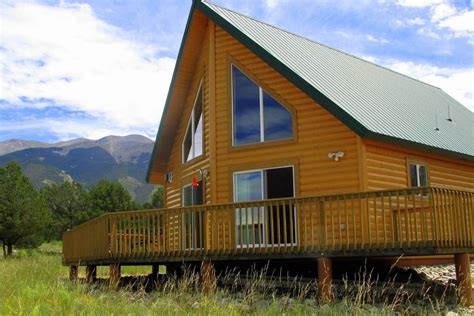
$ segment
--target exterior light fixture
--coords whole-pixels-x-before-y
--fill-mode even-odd
[[[344,152],[338,151],[340,152],[334,152],[328,153],[328,158],[333,159],[337,162],[338,161],[344,156]]]

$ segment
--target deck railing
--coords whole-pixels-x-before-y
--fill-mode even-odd
[[[183,259],[248,257],[253,258],[327,253],[353,255],[370,252],[379,255],[386,253],[403,253],[407,251],[433,253],[437,251],[454,252],[460,249],[474,251],[474,193],[443,188],[411,188],[405,189],[355,193],[324,196],[293,198],[142,211],[109,213],[74,228],[65,233],[63,239],[64,263],[102,261],[162,261]]]

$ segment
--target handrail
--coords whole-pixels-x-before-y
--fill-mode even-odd
[[[63,235],[64,263],[91,260],[138,260],[146,258],[199,258],[205,256],[240,256],[263,257],[296,254],[331,252],[360,253],[366,251],[389,251],[402,253],[407,250],[442,248],[474,248],[474,192],[432,187],[423,187],[306,197],[286,198],[163,209],[109,213],[73,228]]]

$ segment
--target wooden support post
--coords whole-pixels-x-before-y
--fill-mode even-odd
[[[78,266],[76,265],[70,265],[70,271],[69,275],[70,281],[77,282],[78,278]]]
[[[216,285],[216,279],[214,266],[212,262],[208,259],[206,259],[202,261],[201,268],[202,286],[204,294],[205,293],[211,293],[214,289]]]
[[[152,279],[156,281],[157,280],[158,280],[159,269],[159,265],[157,264],[153,264],[152,267]]]
[[[331,302],[333,296],[332,291],[332,262],[331,258],[325,257],[321,257],[317,259],[318,269],[318,290],[320,302],[324,304]]]
[[[469,253],[454,254],[455,262],[456,278],[458,287],[459,299],[460,304],[465,306],[469,306],[474,303],[472,297],[472,283],[470,267],[470,262]]]
[[[91,283],[95,281],[97,277],[97,272],[96,274],[97,268],[97,266],[93,265],[87,265],[86,268],[86,281],[87,283]]]
[[[109,274],[109,287],[115,289],[117,288],[120,280],[121,274],[121,267],[119,263],[112,263],[111,265],[110,263]]]

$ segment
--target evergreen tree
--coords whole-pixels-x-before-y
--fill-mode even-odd
[[[98,212],[102,213],[106,212],[123,211],[138,209],[141,208],[139,204],[135,202],[127,190],[119,183],[114,183],[107,180],[101,180],[93,187],[92,187],[89,193],[92,209]]]
[[[52,215],[52,220],[48,226],[47,239],[50,240],[56,240],[61,239],[62,235],[66,230],[71,228],[95,217],[99,214],[92,209],[88,193],[79,183],[66,181],[60,185],[54,184],[44,187],[41,192],[45,199]]]
[[[11,256],[13,252],[13,246],[20,244],[27,246],[36,246],[43,240],[45,227],[50,220],[50,213],[43,198],[33,186],[27,177],[23,175],[21,168],[16,162],[12,162],[0,170],[0,239],[3,245],[4,255]]]

